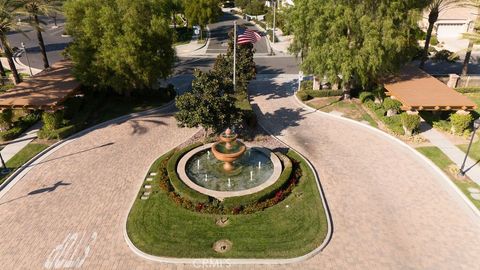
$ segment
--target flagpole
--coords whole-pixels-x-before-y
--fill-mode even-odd
[[[236,32],[237,25],[235,20],[234,22],[234,42],[233,55],[234,53],[233,60],[233,85],[234,93],[236,90],[236,56],[237,38],[237,30]]]

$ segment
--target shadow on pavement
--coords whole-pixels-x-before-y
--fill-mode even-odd
[[[115,143],[112,142],[108,143],[90,148],[66,155],[50,159],[34,164],[32,164],[26,167],[32,167],[49,162],[60,159],[76,155],[80,154],[97,149],[110,146],[114,144]]]

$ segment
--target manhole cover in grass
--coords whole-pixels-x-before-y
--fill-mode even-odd
[[[226,239],[221,239],[223,240],[218,240],[218,241],[214,243],[213,248],[215,252],[220,253],[224,253],[228,251],[232,248],[232,242]]]

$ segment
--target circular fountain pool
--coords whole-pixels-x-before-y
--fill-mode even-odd
[[[273,184],[278,178],[281,172],[282,168],[281,164],[277,156],[267,149],[254,147],[247,149],[241,157],[232,162],[234,168],[230,171],[224,170],[224,162],[216,159],[211,150],[212,143],[194,149],[182,157],[178,165],[178,172],[181,179],[190,187],[200,192],[219,199],[250,194],[257,192]]]

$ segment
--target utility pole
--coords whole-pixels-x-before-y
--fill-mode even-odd
[[[234,93],[236,90],[236,57],[237,39],[237,24],[235,20],[234,22],[234,38],[233,59],[233,83]]]
[[[272,43],[275,43],[275,34],[276,18],[276,7],[277,3],[276,0],[274,0],[273,5],[273,20],[272,37]]]

